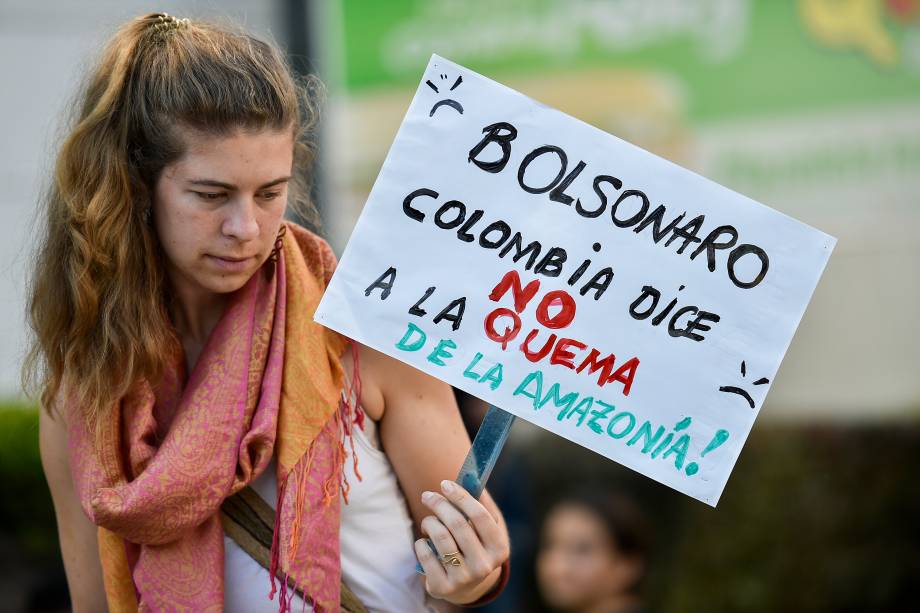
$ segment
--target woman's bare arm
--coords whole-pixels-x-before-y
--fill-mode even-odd
[[[442,488],[442,480],[454,480],[470,447],[470,440],[462,422],[453,392],[448,385],[395,359],[363,346],[359,346],[362,383],[362,404],[370,417],[379,422],[382,444],[397,476],[419,533],[432,537],[437,547],[439,541],[451,543],[451,550],[463,551],[464,561],[462,568],[441,566],[425,544],[417,544],[416,550],[426,571],[429,590],[433,595],[459,603],[473,601],[486,592],[498,581],[501,565],[508,557],[509,544],[506,526],[499,510],[486,491],[478,502],[458,486],[451,493]],[[425,501],[422,496],[424,492],[434,492]],[[350,369],[350,360],[346,360],[346,367]]]
[[[97,541],[97,527],[86,517],[75,493],[68,459],[66,427],[62,416],[52,417],[42,408],[40,418],[40,429],[39,436],[41,460],[54,504],[61,550],[74,613],[106,611],[107,607]]]

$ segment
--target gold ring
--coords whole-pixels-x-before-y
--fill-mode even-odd
[[[462,563],[462,558],[459,551],[445,554],[440,557],[441,563],[445,566],[460,566]]]

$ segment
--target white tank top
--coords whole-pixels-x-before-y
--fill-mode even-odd
[[[376,422],[366,417],[364,431],[356,427],[354,431],[355,453],[363,480],[359,481],[354,471],[350,445],[346,444],[345,474],[351,487],[348,504],[342,503],[340,531],[342,579],[370,612],[391,612],[395,613],[434,612],[424,587],[424,577],[415,572],[416,561],[412,523],[407,505],[389,460],[380,448]],[[225,596],[225,613],[275,613],[278,609],[278,594],[269,601],[270,581],[268,572],[225,535],[225,567],[224,574]],[[269,466],[250,484],[274,509],[277,493],[274,457]],[[291,611],[313,611],[295,594],[291,603]]]

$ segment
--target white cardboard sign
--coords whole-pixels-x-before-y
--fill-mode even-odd
[[[836,239],[441,57],[432,57],[315,317],[316,321],[686,494],[715,506],[832,250]]]

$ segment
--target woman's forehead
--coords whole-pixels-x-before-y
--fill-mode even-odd
[[[177,180],[213,180],[241,186],[248,184],[259,185],[290,174],[293,160],[293,136],[291,132],[270,130],[247,131],[239,129],[227,135],[214,135],[192,132],[186,136],[186,151],[184,156],[178,160],[171,175]]]

